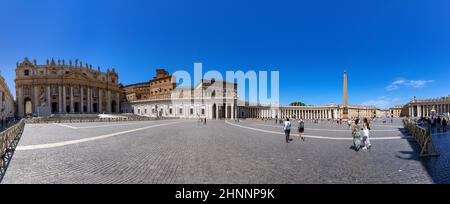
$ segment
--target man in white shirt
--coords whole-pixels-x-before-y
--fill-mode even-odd
[[[291,140],[290,137],[291,125],[291,121],[290,123],[289,119],[288,117],[284,123],[284,130],[286,137],[286,141],[288,144]]]

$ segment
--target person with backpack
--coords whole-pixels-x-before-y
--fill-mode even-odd
[[[370,134],[370,129],[371,131],[370,125],[367,118],[364,118],[363,122],[362,135],[363,150],[370,149],[371,145],[369,136]]]
[[[355,151],[359,151],[360,150],[361,140],[361,126],[359,124],[359,119],[356,119],[354,122],[354,124],[352,130],[353,144],[355,148]]]
[[[301,117],[299,121],[298,119],[298,129],[299,137],[304,141],[305,141],[305,137],[303,136],[305,127],[305,124],[302,118]]]
[[[289,143],[291,141],[290,137],[291,125],[291,121],[290,123],[289,119],[288,117],[284,123],[284,129],[283,127],[285,134],[286,138],[286,142]]]

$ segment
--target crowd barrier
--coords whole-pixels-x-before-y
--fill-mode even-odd
[[[0,168],[4,168],[6,163],[7,158],[6,157],[7,153],[14,150],[13,143],[23,132],[25,124],[23,119],[21,121],[5,130],[0,133]]]
[[[418,126],[414,120],[408,119],[403,119],[403,124],[405,129],[407,133],[411,135],[420,146],[421,148],[420,156],[424,157],[433,156],[439,156],[439,155],[436,148],[433,143],[432,140],[431,132],[429,127],[424,127]]]

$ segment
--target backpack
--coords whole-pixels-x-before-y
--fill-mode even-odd
[[[291,123],[290,122],[286,122],[285,129],[286,130],[290,130],[291,128]]]

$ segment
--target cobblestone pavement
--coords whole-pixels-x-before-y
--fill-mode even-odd
[[[374,127],[373,137],[399,137],[395,139],[372,140],[373,147],[369,150],[357,152],[350,149],[352,140],[307,138],[304,143],[295,136],[293,143],[286,143],[280,126],[273,123],[258,121],[208,121],[207,125],[201,125],[194,121],[177,120],[173,121],[130,122],[116,123],[48,124],[30,124],[26,126],[25,131],[3,179],[2,183],[190,183],[352,183],[432,183],[436,182],[429,174],[423,162],[419,157],[416,144],[403,136],[395,125],[382,125]],[[312,124],[307,123],[306,135],[310,135],[341,138],[350,137],[347,128],[328,123]]]

